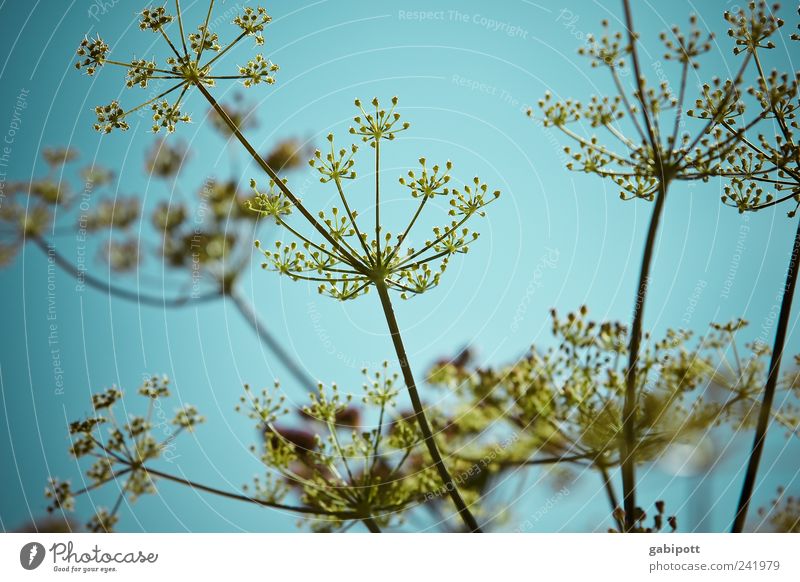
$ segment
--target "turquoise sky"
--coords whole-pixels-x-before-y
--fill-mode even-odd
[[[293,135],[318,145],[330,131],[347,144],[354,99],[400,97],[400,111],[412,128],[383,150],[385,184],[392,184],[423,156],[432,162],[453,161],[455,182],[470,181],[475,174],[504,194],[478,225],[483,236],[468,255],[454,259],[439,289],[396,307],[413,365],[420,375],[437,359],[472,344],[481,363],[500,364],[515,359],[533,343],[550,343],[549,308],[565,312],[586,303],[595,319],[629,320],[650,205],[644,201],[622,202],[613,183],[565,170],[560,136],[533,123],[523,112],[546,92],[583,99],[610,91],[608,79],[575,53],[604,17],[619,25],[620,2],[542,2],[302,1],[278,0],[265,6],[273,17],[262,52],[281,66],[275,86],[247,90],[245,97],[256,108],[260,126],[248,134],[260,150]],[[209,421],[194,434],[180,438],[176,469],[192,479],[235,490],[260,470],[247,448],[257,437],[249,420],[233,411],[244,383],[261,387],[283,378],[288,395],[302,404],[303,391],[263,348],[233,306],[216,303],[166,312],[75,288],[74,280],[60,271],[48,304],[48,263],[41,251],[29,244],[0,275],[3,331],[0,358],[0,462],[3,469],[0,526],[8,531],[43,513],[46,476],[80,479],[74,461],[67,454],[67,422],[88,412],[90,393],[117,384],[133,395],[144,374],[163,373],[173,377],[176,399],[197,405]],[[0,2],[0,133],[13,129],[6,180],[27,180],[47,173],[39,153],[45,146],[70,145],[82,153],[77,168],[96,162],[119,170],[116,182],[97,196],[137,195],[147,209],[170,196],[169,188],[144,173],[143,158],[154,139],[146,117],[136,118],[130,132],[100,136],[92,130],[94,106],[116,97],[134,106],[145,91],[123,90],[120,73],[110,68],[90,79],[73,70],[74,51],[84,34],[101,33],[117,57],[166,55],[156,36],[137,29],[134,3],[115,0]],[[755,340],[773,308],[783,279],[794,226],[781,208],[743,217],[719,203],[721,183],[677,185],[669,198],[655,260],[645,326],[656,334],[683,325],[704,333],[709,323],[743,316],[753,323],[742,339]],[[314,378],[359,390],[361,366],[394,357],[376,294],[343,305],[318,295],[315,288],[260,271],[255,253],[252,272],[241,285],[273,332]],[[121,512],[120,529],[133,531],[293,531],[297,518],[214,498],[165,483],[160,492]],[[712,478],[672,477],[660,465],[644,472],[645,499],[665,498],[688,529],[724,530],[734,509],[750,437],[719,439],[733,443]],[[697,12],[704,28],[717,32],[717,44],[690,81],[691,88],[735,67],[721,13],[733,2],[643,2],[633,3],[644,45],[643,68],[655,83],[662,72],[674,80],[676,70],[662,59],[657,33]],[[231,151],[205,121],[207,106],[198,94],[187,100],[195,121],[172,136],[187,143],[193,154],[180,182],[183,193],[193,195],[205,176],[230,177]],[[607,527],[606,507],[593,474],[570,485],[570,493],[531,526],[531,531],[589,531]],[[775,430],[764,459],[755,506],[767,504],[780,484],[796,490],[798,445]],[[549,481],[533,471],[518,486],[525,492],[515,509],[521,524],[556,493]],[[290,177],[309,203],[327,203],[334,193],[305,168]],[[158,291],[161,267],[151,256],[143,280],[113,275],[116,284]],[[246,2],[216,2],[220,38],[234,32],[225,24]],[[387,214],[399,220],[408,213],[400,189],[387,187]],[[793,47],[778,45],[768,65],[794,72]],[[64,390],[57,389],[49,334],[55,320]],[[79,502],[79,519],[114,497],[106,492]],[[245,62],[252,49],[248,41],[224,57],[228,67]],[[58,251],[75,260],[76,240],[69,236],[56,238]],[[186,19],[202,20],[207,2],[187,2]],[[242,185],[259,173],[238,156]],[[370,199],[370,180],[356,182],[353,195]],[[234,84],[216,89],[222,101],[240,90]],[[147,223],[139,231],[144,244],[155,244]],[[712,499],[713,510],[705,519],[694,511]],[[800,351],[793,318],[789,352]],[[107,268],[88,257],[98,276],[108,278]],[[79,185],[76,171],[68,170],[62,179]],[[365,150],[361,160],[364,176],[371,161]],[[425,389],[429,403],[441,395]]]

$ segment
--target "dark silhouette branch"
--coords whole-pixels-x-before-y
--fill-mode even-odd
[[[776,333],[770,362],[753,443],[732,529],[732,533],[741,533],[746,523],[747,513],[752,497],[761,457],[763,452],[775,394],[779,377],[780,369],[798,274],[798,255],[800,255],[800,223],[799,221],[788,268]]]
[[[58,266],[77,280],[99,290],[122,299],[144,305],[173,308],[186,306],[191,304],[208,302],[221,297],[221,291],[217,290],[196,296],[188,295],[170,298],[165,296],[153,296],[113,285],[110,280],[106,281],[100,279],[85,271],[80,270],[56,250],[55,246],[40,237],[33,237],[33,241],[46,256],[51,257]]]

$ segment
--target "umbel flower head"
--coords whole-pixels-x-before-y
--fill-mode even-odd
[[[108,134],[115,129],[127,130],[129,125],[126,119],[132,112],[147,108],[152,110],[153,123],[152,130],[173,132],[178,124],[191,122],[191,116],[181,108],[188,89],[194,86],[212,87],[219,80],[238,80],[246,87],[263,83],[272,84],[278,67],[259,53],[245,64],[227,72],[216,74],[215,66],[222,56],[246,37],[253,37],[259,46],[264,44],[263,31],[271,19],[264,8],[245,7],[231,22],[240,29],[240,33],[227,44],[220,44],[218,33],[209,30],[209,22],[214,4],[211,0],[205,21],[192,32],[186,33],[180,2],[176,0],[174,16],[164,6],[148,8],[140,12],[139,29],[162,36],[171,54],[160,65],[156,60],[136,59],[121,61],[109,59],[110,46],[99,37],[83,39],[77,51],[78,59],[74,66],[92,76],[105,65],[122,66],[126,71],[126,87],[147,88],[152,80],[166,82],[166,89],[150,99],[130,109],[125,109],[117,100],[95,108],[97,119],[95,130]],[[176,32],[180,40],[173,42]]]
[[[479,235],[466,225],[473,216],[485,216],[485,207],[499,196],[499,191],[492,191],[477,177],[459,189],[450,186],[452,164],[430,165],[424,157],[419,159],[420,168],[399,179],[399,183],[418,204],[399,234],[386,231],[381,223],[380,142],[394,140],[397,133],[407,130],[410,125],[400,121],[400,115],[395,111],[398,100],[395,96],[387,110],[375,98],[371,103],[374,110],[366,111],[359,100],[354,101],[361,114],[354,118],[355,126],[349,130],[374,149],[376,171],[374,225],[365,228],[358,211],[349,203],[344,184],[356,178],[355,157],[359,149],[355,144],[337,149],[333,135],[329,135],[327,153],[317,150],[309,164],[319,172],[321,183],[333,183],[342,204],[306,217],[325,240],[316,242],[288,223],[288,219],[297,205],[287,198],[284,189],[271,180],[264,190],[253,180],[251,184],[255,194],[250,203],[251,209],[274,220],[288,231],[292,241],[278,241],[268,249],[256,241],[266,260],[261,266],[297,280],[319,282],[319,292],[341,300],[352,299],[367,292],[372,285],[399,291],[404,299],[424,292],[438,285],[452,255],[466,253]],[[434,227],[428,239],[418,246],[409,246],[409,235],[428,204],[435,198],[446,200],[449,205],[448,219],[444,224]]]
[[[738,99],[724,108],[719,105],[720,95],[733,81],[716,79],[702,87],[702,94],[688,114],[692,117],[714,121],[713,132],[719,139],[733,142],[737,146],[717,169],[716,174],[726,180],[721,202],[736,209],[741,213],[760,210],[785,202],[789,205],[788,217],[794,216],[800,203],[800,145],[797,141],[800,73],[780,73],[775,70],[768,72],[762,63],[764,52],[775,48],[773,38],[785,22],[774,13],[780,7],[761,1],[750,1],[747,6],[723,15],[730,26],[728,33],[734,44],[733,53],[741,56],[743,71],[750,61],[756,79],[751,86],[742,89]],[[790,35],[792,41],[800,40],[797,34]],[[764,124],[770,127],[762,130]]]
[[[160,401],[170,396],[170,380],[164,376],[152,376],[144,381],[137,393],[148,402],[146,415],[137,415],[113,410],[124,396],[122,391],[114,387],[92,395],[92,413],[69,424],[71,443],[68,451],[79,462],[90,461],[83,480],[85,488],[73,492],[70,482],[51,478],[45,491],[45,497],[51,501],[47,512],[74,510],[76,497],[86,494],[107,484],[118,486],[118,498],[112,509],[98,508],[86,528],[93,532],[106,532],[112,530],[123,501],[133,504],[141,497],[155,492],[155,478],[144,465],[157,459],[174,457],[174,440],[183,431],[192,431],[205,421],[194,406],[187,404],[176,410],[171,420],[162,411]]]
[[[360,405],[353,402],[351,394],[342,394],[335,383],[330,386],[318,385],[316,391],[309,394],[309,403],[295,411],[301,422],[290,418],[278,383],[273,389],[255,393],[247,386],[237,409],[258,423],[263,436],[262,445],[250,447],[269,471],[264,478],[256,477],[253,490],[257,497],[270,501],[280,500],[288,491],[294,492],[306,507],[317,509],[317,520],[311,524],[315,531],[339,531],[348,523],[330,514],[360,514],[373,517],[380,526],[402,523],[404,513],[419,503],[427,492],[440,489],[442,485],[433,468],[426,461],[422,435],[414,420],[395,410],[400,389],[398,375],[390,372],[386,361],[377,372],[362,371],[365,381]],[[362,412],[374,414],[378,424],[362,423]]]
[[[643,71],[635,44],[639,37],[631,30],[627,35],[609,32],[609,21],[603,21],[604,34],[599,37],[587,35],[587,46],[580,49],[578,53],[590,59],[592,67],[606,70],[615,88],[615,94],[603,97],[593,96],[585,103],[570,99],[558,101],[548,92],[538,103],[541,113],[537,118],[544,126],[558,129],[576,145],[563,148],[568,158],[568,169],[610,178],[620,189],[622,200],[639,199],[653,201],[661,188],[675,180],[708,180],[734,150],[736,143],[710,131],[714,123],[710,118],[704,127],[692,135],[684,130],[683,107],[687,99],[689,72],[699,68],[698,59],[710,50],[714,36],[703,32],[698,26],[696,17],[692,15],[688,33],[675,26],[659,36],[664,46],[663,60],[677,63],[681,79],[673,85],[665,77],[665,72],[659,68],[658,85],[649,85]],[[741,73],[714,96],[717,109],[726,110],[736,105]],[[583,134],[573,127],[586,124],[599,134]]]

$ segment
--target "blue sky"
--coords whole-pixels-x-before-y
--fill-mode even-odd
[[[245,92],[261,123],[248,136],[263,151],[280,139],[295,136],[318,145],[330,131],[347,144],[354,99],[400,97],[400,112],[412,127],[382,152],[387,185],[424,157],[433,162],[453,161],[455,182],[467,182],[476,174],[503,194],[479,226],[482,237],[469,254],[454,260],[438,290],[396,306],[411,361],[420,375],[436,359],[471,343],[483,364],[508,363],[535,343],[549,342],[549,307],[565,312],[586,303],[594,318],[628,322],[650,206],[644,201],[622,202],[613,184],[565,170],[560,136],[533,123],[523,113],[548,90],[558,97],[585,98],[610,91],[610,82],[575,53],[604,17],[619,25],[620,2],[441,2],[279,1],[266,5],[272,16],[262,51],[281,67],[276,85]],[[181,472],[200,481],[236,489],[259,470],[247,447],[256,437],[247,419],[232,412],[244,383],[265,387],[281,377],[292,399],[304,394],[260,345],[233,306],[218,303],[166,312],[113,299],[92,290],[76,291],[73,279],[59,271],[54,298],[64,391],[57,394],[49,333],[46,256],[30,244],[0,275],[4,328],[0,365],[4,414],[0,418],[0,462],[3,468],[2,528],[11,530],[43,511],[42,491],[48,474],[77,479],[75,464],[67,455],[66,421],[88,412],[90,393],[115,384],[133,393],[145,373],[172,376],[178,398],[199,406],[208,423],[179,442]],[[0,130],[4,130],[22,91],[26,105],[11,147],[8,180],[27,180],[47,172],[39,153],[45,146],[70,145],[81,151],[80,167],[93,161],[120,170],[108,196],[138,195],[147,209],[169,196],[168,188],[147,178],[142,157],[154,141],[146,118],[137,118],[130,131],[101,137],[92,130],[92,107],[118,96],[128,105],[137,105],[140,93],[122,90],[121,76],[111,68],[90,79],[73,70],[74,51],[84,34],[102,33],[116,55],[165,55],[154,34],[139,32],[131,2],[0,2]],[[781,208],[744,218],[719,202],[721,184],[677,185],[669,197],[657,249],[645,326],[657,334],[687,318],[688,325],[702,334],[709,322],[744,316],[754,324],[746,338],[753,339],[772,309],[783,278],[794,226]],[[315,378],[358,389],[362,365],[393,358],[376,295],[343,305],[318,295],[315,288],[260,271],[257,256],[242,288],[272,330]],[[166,483],[160,493],[121,513],[125,530],[292,531],[296,518],[196,494]],[[703,27],[717,32],[717,44],[689,84],[694,86],[735,67],[721,13],[730,3],[634,3],[644,47],[643,65],[649,75],[676,73],[662,58],[657,32],[698,12]],[[180,188],[194,192],[208,174],[227,179],[231,170],[230,152],[204,121],[208,107],[197,94],[187,100],[195,121],[177,134],[193,151]],[[598,489],[593,477],[580,478],[567,498],[534,525],[537,531],[603,529],[603,500],[583,506]],[[745,459],[748,435],[700,489],[707,498],[720,500],[702,528],[723,529],[734,507],[739,485],[727,486]],[[757,492],[758,504],[768,502],[778,484],[791,484],[797,470],[781,460],[797,458],[798,446],[775,435],[763,464],[765,476]],[[678,506],[694,486],[692,477],[674,479],[658,467],[646,474],[645,490]],[[292,175],[290,183],[302,185],[304,200],[326,203],[334,193],[305,169]],[[554,494],[548,486],[528,487],[518,510],[523,518]],[[406,216],[399,187],[388,191],[387,215]],[[778,46],[769,65],[795,71],[788,47]],[[218,1],[220,36],[240,4]],[[245,42],[225,58],[229,66],[245,62],[252,48]],[[206,2],[194,1],[186,5],[186,20],[202,18]],[[57,246],[67,257],[76,257],[75,241],[66,236]],[[242,185],[258,173],[239,156]],[[358,180],[353,195],[369,197],[370,183]],[[232,84],[216,89],[222,101],[240,90]],[[793,324],[788,351],[800,351]],[[115,278],[116,282],[135,288],[136,279]],[[158,277],[161,267],[151,260],[148,271]],[[101,277],[108,277],[101,263],[91,263]],[[700,523],[685,506],[686,523]],[[81,501],[79,515],[85,515],[91,504]],[[63,177],[77,183],[74,172]]]

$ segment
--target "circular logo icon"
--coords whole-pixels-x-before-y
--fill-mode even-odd
[[[43,545],[37,542],[30,542],[23,546],[20,552],[20,562],[23,568],[27,570],[33,570],[41,565],[45,557],[45,549]]]

